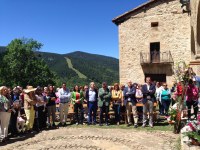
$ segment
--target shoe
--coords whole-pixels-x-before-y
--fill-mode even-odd
[[[139,126],[136,124],[134,124],[134,128],[137,128]]]
[[[52,127],[54,127],[55,129],[56,126],[54,122],[52,125]]]
[[[76,124],[77,125],[79,125],[78,121]]]
[[[153,125],[151,124],[148,125],[152,128],[153,128]]]
[[[146,126],[146,124],[143,124],[142,127],[145,128]]]
[[[87,123],[88,126],[92,124],[91,123]]]
[[[109,123],[106,123],[106,126],[109,126]]]
[[[128,122],[127,127],[130,127],[132,125],[129,123]]]
[[[118,127],[120,124],[120,122],[117,122]]]
[[[93,122],[93,125],[96,125],[96,122]]]
[[[103,124],[101,123],[99,123],[99,126],[103,126]]]
[[[67,126],[66,122],[65,124],[64,122],[63,127]]]
[[[61,122],[57,125],[60,127],[63,126]]]

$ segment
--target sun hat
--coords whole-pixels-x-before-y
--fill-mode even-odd
[[[38,88],[33,88],[33,86],[27,86],[27,89],[24,90],[25,93],[28,93],[36,90]]]

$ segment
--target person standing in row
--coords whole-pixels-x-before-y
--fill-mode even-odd
[[[83,111],[83,105],[84,95],[82,89],[81,92],[78,85],[76,85],[73,90],[72,94],[71,95],[71,102],[74,106],[74,110],[75,114],[76,125],[81,124],[83,124],[83,118],[84,120]],[[79,110],[80,112],[80,119],[79,116]]]
[[[68,88],[67,90],[66,83],[64,83],[63,82],[62,87],[59,91],[60,105],[60,109],[59,107],[60,111],[60,125],[66,126],[68,112],[69,104],[71,96],[70,90]]]
[[[109,108],[111,96],[110,90],[108,89],[107,84],[108,83],[104,82],[102,84],[102,88],[100,88],[98,94],[99,94],[98,105],[100,109],[100,120],[99,125],[102,126],[103,124],[102,125],[103,121],[103,114],[105,111],[105,120],[106,126],[110,125],[108,123],[108,118]]]
[[[10,100],[6,98],[7,93],[8,91],[7,87],[3,86],[1,87],[0,88],[0,140],[3,142],[7,140],[8,138],[8,130],[10,118],[12,110],[11,108],[11,104]]]
[[[138,116],[136,104],[137,102],[135,96],[136,90],[134,86],[132,85],[132,81],[129,80],[127,84],[128,84],[128,87],[125,88],[123,92],[124,94],[124,104],[126,107],[128,121],[128,125],[126,126],[130,126],[131,124],[131,110],[133,114],[134,123],[134,127],[137,128],[138,126]]]
[[[193,80],[191,79],[190,78],[186,93],[186,104],[188,111],[188,120],[192,119],[191,118],[191,106],[193,106],[195,118],[197,118],[198,108],[198,96],[199,98],[198,93],[199,93],[198,89],[194,84]]]
[[[167,89],[167,84],[165,83],[163,83],[163,87],[165,87],[160,91],[160,95],[161,103],[163,106],[162,111],[161,109],[161,114],[166,114],[164,115],[168,116],[168,112],[171,101],[171,91],[168,87]]]
[[[25,94],[24,95],[24,108],[27,119],[26,124],[27,132],[31,132],[32,131],[35,117],[35,113],[34,106],[36,104],[37,100],[35,94],[35,90],[37,89],[32,87],[34,86],[27,86],[27,89],[24,90]]]
[[[56,102],[55,104],[56,98],[57,98],[55,93],[54,90],[53,86],[51,85],[49,85],[48,88],[49,94],[48,94],[49,96],[49,100],[47,101],[47,105],[48,119],[47,117],[48,121],[48,124],[49,126],[54,128],[56,127],[55,122],[55,120],[56,116],[55,118],[56,108]],[[50,118],[51,116],[52,118],[52,123],[51,125]]]
[[[98,105],[97,107],[98,96],[98,92],[95,88],[95,84],[96,83],[92,82],[91,81],[89,90],[86,91],[86,99],[88,106],[88,125],[92,125],[90,124],[96,125],[96,116]]]
[[[116,84],[115,82],[114,87],[111,93],[112,93],[112,99],[113,107],[115,114],[115,120],[118,126],[120,123],[120,114],[121,110],[120,112],[121,108],[122,96],[122,92],[119,88],[119,84],[117,82]]]
[[[150,77],[146,77],[146,85],[145,83],[142,87],[143,99],[142,104],[143,102],[143,125],[141,126],[146,127],[147,119],[147,112],[149,112],[149,126],[153,128],[153,112],[154,102],[156,101],[155,94],[156,89],[154,84],[151,83],[151,79]]]
[[[46,109],[46,103],[45,99],[43,95],[43,89],[41,87],[37,87],[36,91],[35,92],[37,101],[36,105],[37,109],[37,127],[36,127],[38,131],[40,131],[46,128],[46,121],[47,119],[46,117],[47,115],[45,107]]]

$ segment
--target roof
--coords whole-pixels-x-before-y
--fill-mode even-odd
[[[156,2],[161,1],[161,0],[148,0],[147,2],[142,4],[135,8],[127,12],[126,12],[123,14],[113,19],[112,22],[116,24],[117,25],[118,25],[126,20],[130,18],[130,14],[131,14],[138,11],[139,10],[144,9],[150,5]],[[163,0],[164,1],[166,0]]]

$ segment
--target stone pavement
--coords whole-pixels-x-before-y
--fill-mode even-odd
[[[54,130],[44,131],[32,137],[25,140],[19,141],[14,142],[16,143],[11,143],[0,147],[1,150],[51,150],[56,149],[85,150],[126,150],[172,150],[176,149],[177,140],[179,135],[176,135],[169,131],[142,131],[135,129],[111,129],[93,128],[85,127],[87,128],[75,127],[64,127]]]

